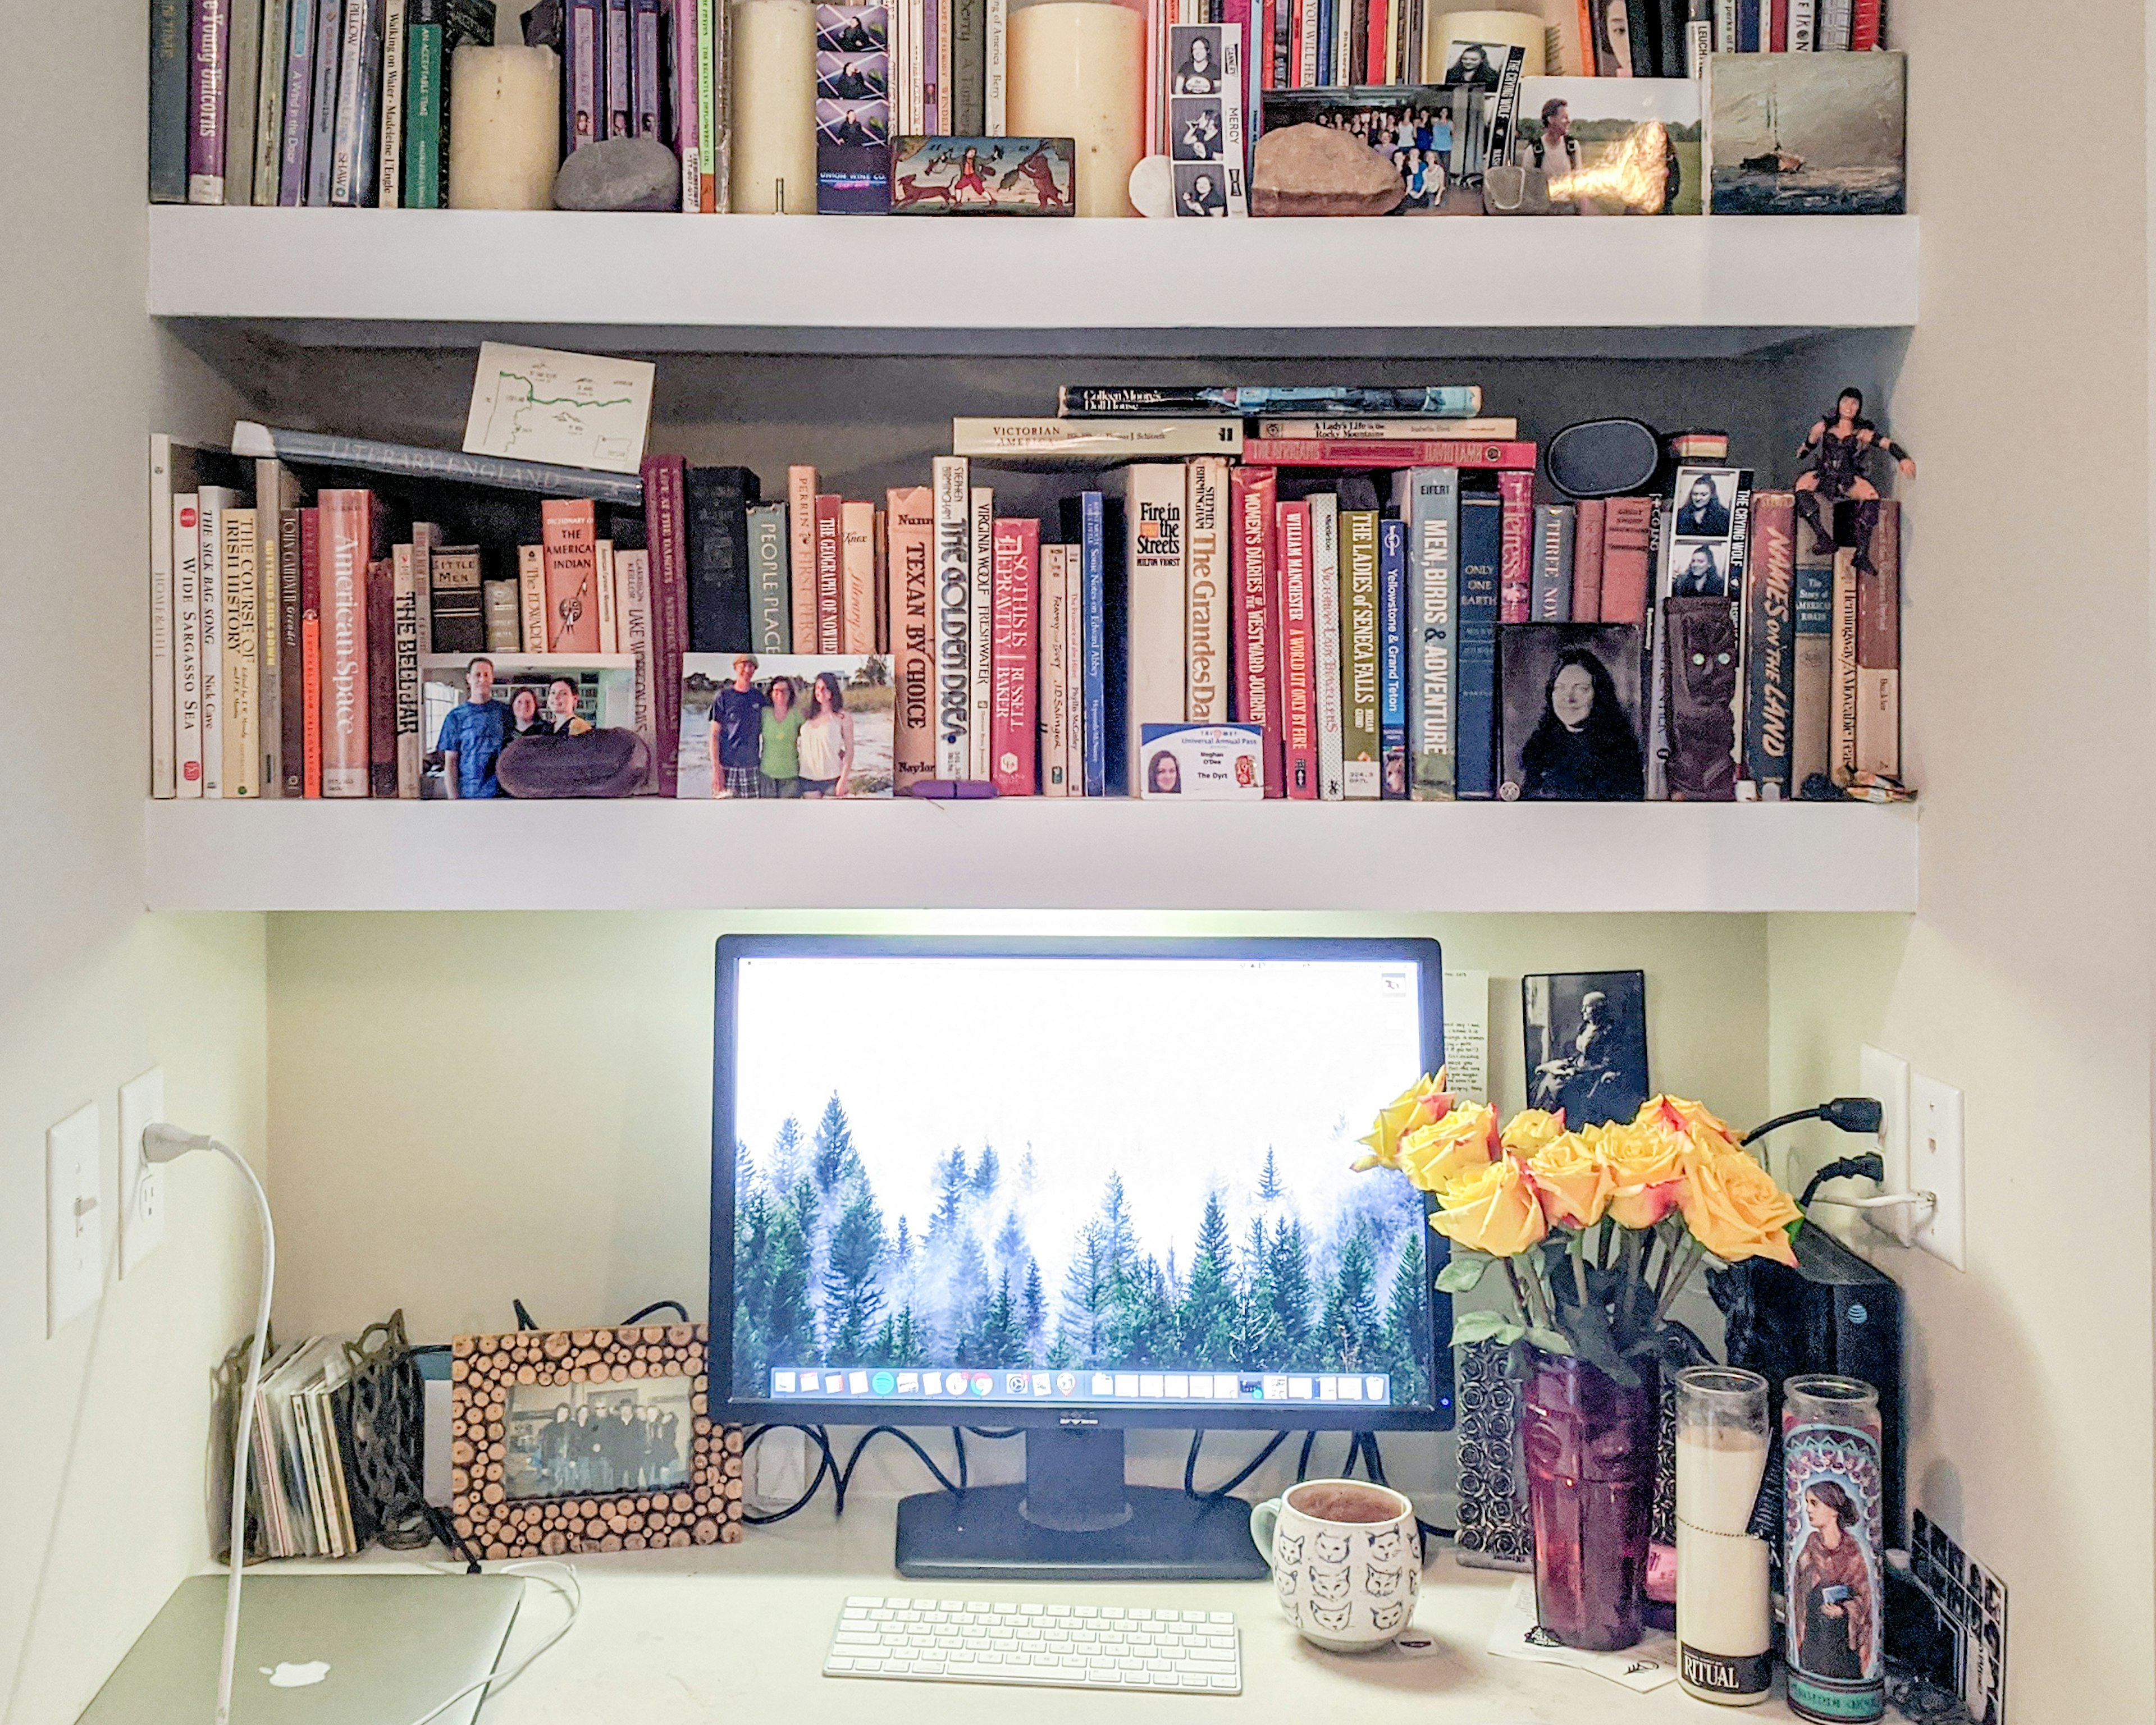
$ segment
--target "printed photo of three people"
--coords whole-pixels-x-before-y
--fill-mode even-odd
[[[893,793],[894,695],[889,657],[883,655],[739,654],[685,655],[676,798],[697,799],[890,798]]]

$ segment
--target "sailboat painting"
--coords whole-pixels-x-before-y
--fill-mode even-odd
[[[1716,54],[1708,60],[1706,140],[1712,213],[1725,214],[1899,214],[1906,208],[1905,136],[1906,59],[1898,51],[1789,54]]]

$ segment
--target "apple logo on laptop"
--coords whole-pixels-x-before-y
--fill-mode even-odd
[[[325,1681],[331,1669],[329,1663],[320,1660],[301,1662],[282,1661],[274,1667],[258,1667],[260,1673],[267,1677],[271,1686],[280,1688],[291,1688],[316,1685]]]

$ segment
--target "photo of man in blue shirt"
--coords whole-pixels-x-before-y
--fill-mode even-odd
[[[720,690],[709,713],[712,797],[761,797],[763,793],[761,771],[764,695],[753,686],[758,660],[744,654],[735,660],[733,682]]]
[[[507,740],[510,721],[509,709],[494,701],[495,668],[490,659],[474,658],[468,668],[468,699],[451,711],[443,721],[436,747],[444,757],[444,786],[449,799],[490,798],[503,795],[495,775],[496,763]]]

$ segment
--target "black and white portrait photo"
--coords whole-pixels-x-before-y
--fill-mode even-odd
[[[1179,100],[1173,103],[1171,155],[1175,162],[1217,162],[1222,157],[1224,136],[1221,108],[1219,100]]]
[[[1672,547],[1673,570],[1670,590],[1671,597],[1727,597],[1727,572],[1714,546],[1703,543],[1693,546]]]
[[[1445,57],[1448,64],[1444,84],[1491,90],[1498,90],[1507,55],[1520,51],[1507,44],[1455,40],[1448,44]]]
[[[1507,800],[1636,801],[1645,793],[1644,754],[1640,727],[1640,654],[1639,630],[1632,625],[1528,624],[1504,625],[1500,630],[1501,797]]]
[[[1188,165],[1178,163],[1174,169],[1178,216],[1225,218],[1227,212],[1224,164]]]
[[[1676,490],[1677,505],[1673,536],[1681,539],[1727,539],[1732,531],[1731,501],[1732,479],[1727,473],[1697,470],[1681,470]]]
[[[1223,58],[1217,36],[1218,26],[1171,26],[1171,52],[1174,63],[1169,94],[1178,96],[1220,95],[1224,88]]]
[[[504,1493],[511,1500],[672,1488],[690,1483],[693,1424],[690,1378],[634,1379],[603,1384],[511,1385],[504,1420]]]
[[[1563,1111],[1568,1127],[1631,1120],[1650,1094],[1644,972],[1625,972],[1529,975],[1522,978],[1523,1030],[1529,1106],[1551,1111]]]

